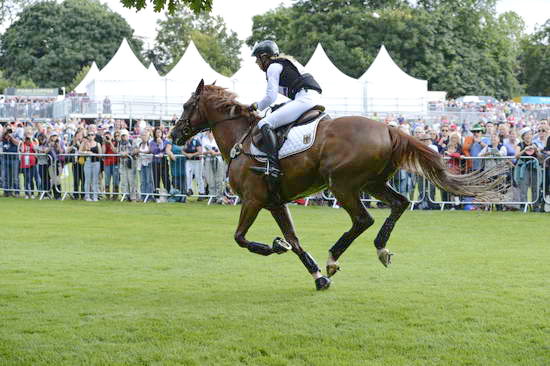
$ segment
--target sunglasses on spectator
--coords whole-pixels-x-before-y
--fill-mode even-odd
[[[448,132],[450,130],[446,129],[443,129],[440,131],[444,132]]]
[[[543,129],[541,129],[537,131],[540,133],[544,133],[547,131]]]

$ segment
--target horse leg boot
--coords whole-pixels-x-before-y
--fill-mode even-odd
[[[317,290],[324,290],[330,288],[331,281],[329,278],[322,275],[317,264],[310,254],[303,250],[299,243],[299,240],[296,234],[293,222],[289,211],[287,205],[282,205],[269,209],[272,215],[282,232],[286,240],[291,247],[293,252],[297,255],[303,264],[314,279]],[[274,241],[273,250],[276,248]]]
[[[277,203],[281,202],[280,193],[280,177],[282,174],[278,157],[277,139],[275,134],[270,125],[266,124],[261,129],[264,145],[264,149],[267,159],[266,167],[252,167],[251,169],[256,172],[260,172],[266,176],[266,180],[270,194],[272,198],[272,202]]]
[[[350,194],[341,194],[336,190],[335,194],[338,199],[340,205],[346,210],[350,217],[352,222],[352,226],[350,230],[342,235],[338,240],[329,250],[329,255],[327,261],[326,271],[328,276],[331,277],[340,270],[340,266],[338,260],[356,238],[360,236],[367,229],[374,224],[374,220],[365,208],[360,199],[358,192]]]

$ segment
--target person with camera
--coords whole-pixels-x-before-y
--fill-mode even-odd
[[[98,154],[102,154],[102,148],[95,134],[88,133],[82,143],[81,143],[79,152],[85,156],[84,171],[84,183],[85,201],[91,201],[96,202],[98,201],[99,185],[100,159]]]
[[[37,170],[37,162],[36,149],[37,141],[33,139],[33,131],[29,128],[24,133],[24,139],[19,146],[20,158],[20,167],[24,177],[25,199],[34,198],[33,191],[37,190],[41,185]]]
[[[111,185],[113,188],[112,193],[112,199],[116,201],[119,185],[119,169],[118,160],[119,160],[117,156],[108,156],[103,158],[104,170],[105,187],[106,197],[109,198],[109,194],[111,191]],[[111,132],[107,130],[104,134],[103,144],[103,148],[104,154],[111,155],[117,155],[117,141],[111,136]]]
[[[12,196],[16,197],[19,189],[19,167],[18,148],[20,141],[15,135],[13,128],[10,126],[5,128],[1,141],[2,143],[2,163],[4,183],[3,181],[4,196],[8,197]]]
[[[211,131],[207,131],[202,140],[204,163],[204,174],[208,187],[209,196],[215,196],[215,203],[222,203],[223,193],[223,189],[226,167],[217,144]]]
[[[54,197],[57,201],[61,199],[61,176],[63,168],[61,157],[60,155],[65,153],[64,145],[57,132],[53,131],[50,136],[47,147],[46,151],[50,157],[51,163],[49,167],[49,172],[52,192]]]

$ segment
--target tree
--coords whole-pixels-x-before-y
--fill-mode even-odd
[[[241,47],[243,42],[239,40],[235,32],[227,30],[222,17],[213,17],[207,14],[201,14],[197,15],[182,7],[177,10],[173,15],[167,15],[167,19],[159,22],[159,29],[156,39],[156,45],[154,49],[147,52],[147,55],[161,73],[167,73],[179,60],[191,40],[193,40],[204,59],[216,70],[228,77],[238,70],[240,63],[239,56]]]
[[[0,38],[0,67],[4,72],[5,77],[15,82],[24,79],[30,79],[42,87],[60,87],[69,84],[83,67],[95,60],[99,67],[103,67],[114,54],[125,36],[138,55],[141,51],[142,42],[132,38],[133,30],[122,17],[97,1],[79,0],[66,0],[60,4],[53,2],[41,2],[31,6],[22,11],[17,19]]]
[[[213,0],[150,0],[153,5],[155,11],[160,12],[166,8],[167,8],[169,14],[174,15],[177,11],[183,7],[188,7],[196,14],[203,12],[211,12]],[[134,8],[138,11],[147,7],[147,0],[121,0],[121,3],[126,7],[130,8]]]
[[[408,1],[346,0],[301,0],[288,8],[280,7],[265,14],[253,18],[253,36],[246,41],[249,46],[263,39],[275,39],[282,51],[295,57],[302,63],[307,63],[317,43],[321,42],[332,62],[342,71],[352,77],[359,77],[370,65],[383,43],[397,64],[412,76],[429,80],[431,90],[446,90],[451,97],[467,94],[492,95],[503,98],[515,95],[521,89],[517,80],[518,56],[517,39],[509,35],[521,33],[521,22],[512,16],[501,19],[496,17],[495,0],[417,0],[412,6]]]
[[[520,81],[526,85],[526,94],[536,96],[550,96],[550,19],[532,35],[522,40],[521,45],[521,55],[520,60],[521,64]]]
[[[12,21],[21,10],[33,3],[37,2],[39,0],[0,0],[0,24],[5,24],[5,22]]]

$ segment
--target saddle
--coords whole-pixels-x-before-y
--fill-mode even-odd
[[[294,127],[307,124],[315,120],[325,111],[325,107],[321,105],[317,105],[305,112],[296,120],[288,124],[275,129],[274,133],[275,132],[277,140],[277,150],[279,150],[285,142],[287,138],[289,131]],[[253,143],[259,150],[264,151],[263,143],[262,134],[258,126],[255,126],[251,132],[252,138]],[[273,107],[272,110],[273,111],[283,105],[278,105],[280,106]]]

